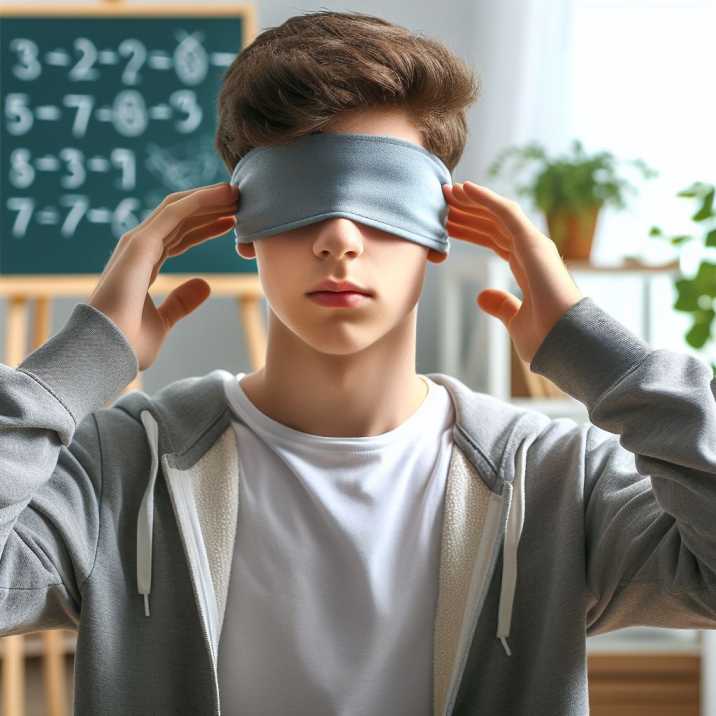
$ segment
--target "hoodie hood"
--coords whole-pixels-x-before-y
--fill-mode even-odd
[[[518,549],[524,523],[524,496],[526,452],[534,436],[534,421],[540,422],[540,417],[497,400],[486,394],[476,393],[457,380],[443,373],[427,374],[433,381],[446,387],[453,401],[456,417],[453,433],[454,442],[462,449],[490,490],[505,500],[503,523],[499,530],[502,540],[502,571],[496,635],[508,656],[512,653],[508,644],[516,585]],[[145,617],[151,617],[150,602],[152,575],[152,543],[154,516],[154,496],[161,456],[169,449],[166,438],[161,440],[167,430],[148,407],[139,412],[151,454],[151,465],[137,518],[136,542],[137,546],[137,589],[143,600]],[[236,376],[221,368],[209,374],[221,378],[223,388],[224,381],[236,380]],[[476,397],[485,410],[474,411]],[[216,649],[218,638],[215,628],[212,641]],[[168,409],[162,416],[166,419],[174,413]],[[212,600],[207,596],[207,608],[211,608]],[[471,394],[469,411],[466,392]],[[172,434],[177,434],[177,426],[171,426]],[[485,420],[484,415],[489,415],[491,420]]]

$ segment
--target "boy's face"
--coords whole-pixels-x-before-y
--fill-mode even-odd
[[[343,217],[332,218],[239,245],[236,250],[244,258],[256,258],[261,283],[272,312],[285,327],[321,352],[349,355],[368,346],[392,330],[398,331],[419,300],[428,260],[438,263],[445,258],[431,249],[377,228]],[[423,146],[419,129],[412,124],[407,113],[399,109],[372,109],[347,112],[335,118],[323,131],[395,136]],[[321,281],[328,278],[350,281],[371,291],[373,295],[354,307],[330,307],[319,304],[306,295]]]

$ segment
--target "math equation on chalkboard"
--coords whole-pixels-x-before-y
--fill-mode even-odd
[[[217,99],[224,75],[242,47],[242,16],[119,16],[13,16],[0,17],[0,98],[4,109],[0,139],[2,220],[0,224],[0,274],[72,274],[101,272],[118,239],[152,213],[168,194],[230,179],[230,174],[214,147]],[[198,246],[183,266],[179,256],[172,259],[174,271],[228,271],[233,249],[230,240]]]

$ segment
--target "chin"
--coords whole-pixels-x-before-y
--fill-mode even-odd
[[[304,341],[316,351],[322,354],[340,356],[348,356],[353,355],[365,350],[380,340],[381,336],[373,336],[365,335],[363,331],[361,335],[347,335],[348,331],[342,331],[329,328],[327,330],[330,335],[312,335],[309,339],[304,338]],[[359,332],[353,331],[354,334]]]

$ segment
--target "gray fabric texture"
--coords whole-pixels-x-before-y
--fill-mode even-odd
[[[234,231],[237,244],[288,231],[333,217],[345,217],[385,231],[448,255],[449,243],[446,227],[448,208],[440,186],[453,183],[450,172],[441,159],[418,144],[390,136],[349,133],[321,133],[305,135],[289,143],[252,149],[238,161],[229,182],[241,190]]]

